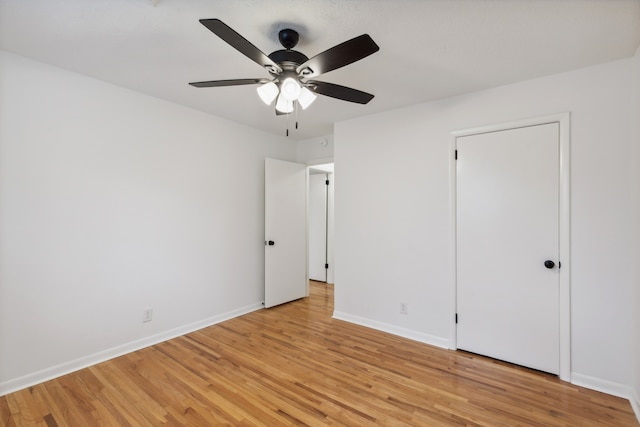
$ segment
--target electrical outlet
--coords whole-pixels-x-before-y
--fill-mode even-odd
[[[144,323],[152,321],[153,311],[153,309],[149,308],[144,310],[143,309],[143,313],[142,322]]]
[[[408,303],[404,302],[403,302],[401,303],[400,304],[400,313],[403,314],[408,314]]]

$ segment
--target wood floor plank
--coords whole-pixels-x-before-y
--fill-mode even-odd
[[[11,398],[11,394],[0,399],[0,426],[12,427],[16,427],[16,422],[9,405],[9,401]]]
[[[639,426],[628,401],[569,384],[554,376],[469,353],[433,347],[331,318],[333,310],[333,286],[312,281],[309,298],[242,316],[138,351],[0,398],[0,426],[73,426],[367,426]]]

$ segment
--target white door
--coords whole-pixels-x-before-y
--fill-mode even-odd
[[[312,173],[309,176],[309,194],[308,196],[309,208],[309,278],[312,280],[327,282],[327,270],[328,266],[327,255],[327,224],[328,174]]]
[[[307,296],[306,264],[307,260],[306,247],[306,169],[305,165],[272,159],[265,159],[265,307],[270,307]]]
[[[456,200],[457,219],[457,348],[555,374],[559,373],[559,219],[559,123],[544,124],[456,138],[457,157]]]

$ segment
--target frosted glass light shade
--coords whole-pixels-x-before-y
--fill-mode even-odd
[[[302,108],[305,109],[312,104],[317,97],[314,93],[305,87],[302,87],[301,90],[300,94],[297,100]]]
[[[262,101],[269,106],[273,102],[278,95],[279,91],[277,86],[273,81],[268,83],[264,84],[257,87],[257,92]]]
[[[297,100],[300,95],[301,91],[301,87],[297,80],[291,77],[287,77],[282,83],[281,86],[281,95],[288,101],[293,101]]]
[[[294,106],[293,108],[293,103],[294,101],[287,100],[281,93],[278,97],[276,104],[276,108],[279,112],[287,114],[293,112]]]

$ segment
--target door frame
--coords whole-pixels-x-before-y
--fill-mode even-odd
[[[456,158],[457,138],[460,137],[552,123],[559,123],[559,259],[562,264],[559,273],[559,378],[565,381],[571,382],[571,318],[570,313],[571,299],[570,216],[570,112],[561,113],[466,129],[451,132],[449,147],[449,152],[450,242],[451,269],[450,273],[452,293],[452,312],[449,337],[449,349],[457,350],[457,327],[455,317],[457,310],[457,242],[456,227],[457,208],[456,204],[457,174]]]

